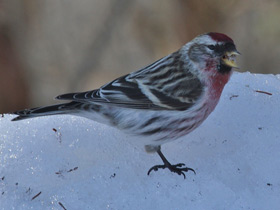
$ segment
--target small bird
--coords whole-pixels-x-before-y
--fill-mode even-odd
[[[196,172],[191,168],[185,167],[183,163],[172,165],[161,152],[161,145],[167,142],[172,141],[191,132],[203,122],[215,108],[218,102],[225,85],[229,80],[232,73],[232,68],[238,68],[236,64],[236,56],[240,54],[237,50],[232,39],[225,34],[213,32],[209,32],[198,36],[175,52],[162,58],[151,64],[139,70],[118,78],[104,85],[98,89],[85,92],[63,94],[56,97],[56,99],[63,100],[70,100],[71,102],[54,105],[35,108],[14,112],[18,117],[14,118],[13,121],[22,120],[28,118],[50,115],[64,114],[68,114],[80,116],[115,127],[129,134],[140,136],[147,152],[157,152],[163,162],[163,165],[155,165],[148,172],[148,176],[151,171],[168,168],[172,172],[185,177],[185,172],[190,171]]]

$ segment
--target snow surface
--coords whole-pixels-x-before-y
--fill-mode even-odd
[[[161,164],[160,158],[155,154],[147,154],[142,147],[137,147],[134,143],[138,139],[132,138],[113,128],[82,118],[71,116],[58,116],[44,117],[15,122],[10,121],[14,116],[6,114],[0,118],[0,209],[134,209],[228,209],[232,210],[241,209],[280,209],[280,115],[279,111],[280,103],[280,75],[265,75],[245,73],[235,73],[223,93],[221,100],[216,109],[202,125],[192,133],[176,141],[164,145],[162,149],[168,160],[173,163],[183,162],[196,170],[196,176],[191,172],[186,173],[186,179],[166,170],[160,170],[147,176],[147,169],[156,164]],[[256,90],[265,91],[273,94],[256,92]]]

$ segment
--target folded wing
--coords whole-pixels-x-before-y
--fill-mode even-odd
[[[198,78],[194,77],[184,66],[184,63],[179,60],[175,53],[161,59],[150,65],[138,71],[119,78],[103,86],[99,89],[85,92],[64,94],[57,96],[57,99],[62,100],[69,100],[91,104],[106,104],[112,106],[127,108],[138,109],[161,110],[185,110],[189,108],[200,98],[203,93],[202,86]]]

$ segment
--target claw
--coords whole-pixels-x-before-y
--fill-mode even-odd
[[[196,174],[195,170],[191,168],[186,167],[182,168],[177,168],[180,167],[181,167],[185,165],[186,164],[179,163],[181,164],[171,165],[156,165],[150,168],[147,174],[148,175],[150,175],[151,171],[158,171],[158,169],[163,169],[168,168],[170,171],[179,175],[183,175],[185,180],[186,177],[184,172],[192,171],[195,175]]]
[[[191,168],[186,167],[182,168],[182,167],[186,165],[184,163],[180,163],[173,165],[170,164],[161,152],[159,149],[157,152],[163,161],[164,163],[164,165],[156,165],[150,168],[147,174],[148,175],[149,175],[151,171],[158,171],[158,169],[163,169],[168,168],[170,171],[179,175],[183,175],[184,179],[186,178],[184,171],[185,172],[191,171],[195,174],[196,174],[195,170]]]

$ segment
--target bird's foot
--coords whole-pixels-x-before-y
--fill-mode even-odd
[[[168,168],[170,171],[179,175],[183,175],[185,180],[186,177],[184,172],[192,171],[195,175],[196,174],[195,170],[191,168],[186,167],[182,167],[186,165],[183,163],[178,163],[180,164],[171,165],[170,163],[166,163],[163,165],[156,165],[149,169],[149,170],[147,174],[149,175],[151,171],[157,171],[159,169],[163,169]]]

